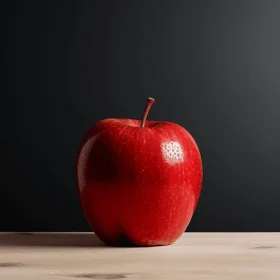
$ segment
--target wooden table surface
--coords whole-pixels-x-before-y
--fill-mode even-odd
[[[156,279],[160,280],[169,279],[175,280],[179,279],[192,280],[208,279],[223,280],[229,279],[248,280],[267,280],[280,279],[280,233],[186,233],[172,246],[144,248],[117,248],[104,246],[93,233],[0,233],[0,280],[30,280],[34,279],[38,280],[117,279]]]

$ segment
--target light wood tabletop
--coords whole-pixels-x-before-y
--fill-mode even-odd
[[[228,279],[249,280],[275,280],[280,280],[280,233],[186,233],[173,245],[161,247],[139,248],[118,248],[104,246],[93,233],[0,233],[0,280],[30,280],[34,279],[38,280],[117,279],[156,279],[160,280],[169,279],[175,280],[179,279],[194,280],[207,279],[224,280]]]

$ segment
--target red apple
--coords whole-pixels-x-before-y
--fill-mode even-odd
[[[101,240],[107,244],[112,245],[128,244],[142,246],[169,245],[176,241],[183,233],[189,224],[194,212],[201,192],[203,172],[201,156],[197,145],[192,136],[180,125],[171,122],[145,121],[154,99],[149,97],[142,121],[129,119],[105,119],[95,124],[84,137],[78,152],[76,167],[77,185],[79,196],[85,216],[92,229]]]

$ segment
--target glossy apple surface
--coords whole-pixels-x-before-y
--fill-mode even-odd
[[[169,245],[176,241],[186,229],[193,215],[200,195],[202,184],[202,161],[198,147],[193,138],[184,128],[177,124],[169,122],[145,121],[142,128],[143,121],[128,119],[105,119],[94,125],[85,136],[78,152],[76,167],[77,186],[80,199],[85,216],[92,229],[102,241],[110,245],[117,245],[128,244],[142,246]]]

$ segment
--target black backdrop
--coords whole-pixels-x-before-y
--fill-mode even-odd
[[[7,88],[2,87],[1,172],[0,202],[1,216],[0,230],[5,231],[89,231],[76,195],[74,170],[75,156],[80,140],[89,127],[99,120],[108,117],[120,117],[137,118],[141,117],[147,96],[157,99],[149,115],[149,119],[173,121],[187,128],[199,144],[204,164],[204,183],[199,205],[188,230],[197,231],[280,231],[279,183],[280,131],[280,15],[280,1],[245,1],[178,1],[75,1],[58,0],[54,1],[20,1],[6,10],[8,38],[5,42],[4,65],[8,75]]]

